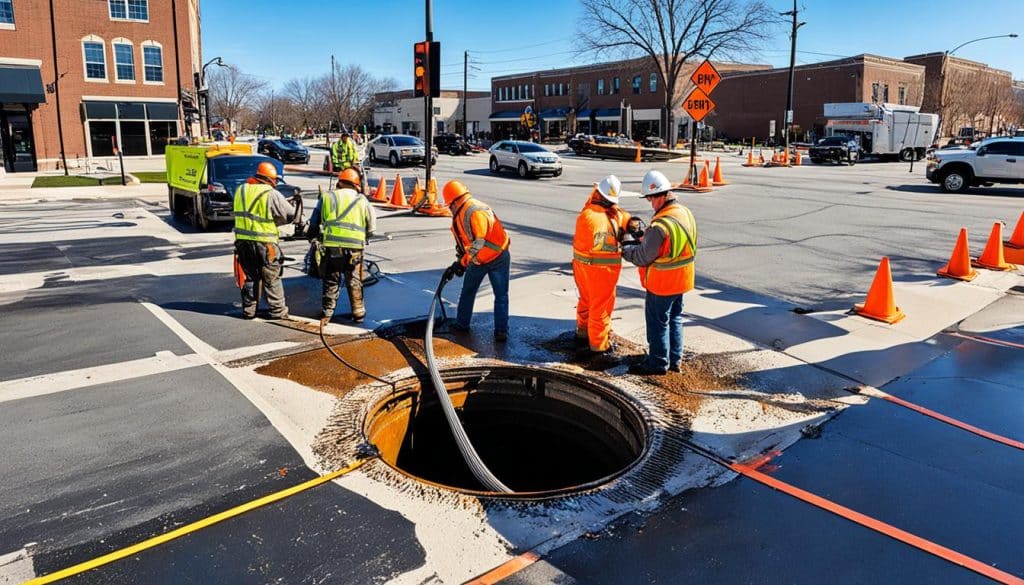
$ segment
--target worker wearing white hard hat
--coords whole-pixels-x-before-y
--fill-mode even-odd
[[[573,272],[579,295],[576,318],[576,338],[579,346],[587,345],[592,352],[602,353],[610,351],[611,315],[614,308],[616,287],[621,270],[622,249],[620,243],[631,215],[618,207],[621,183],[615,175],[608,175],[595,185],[587,202],[577,218],[573,243]]]
[[[683,337],[682,322],[683,294],[693,288],[695,273],[694,262],[697,250],[697,226],[692,212],[676,200],[672,190],[672,185],[662,172],[651,170],[644,175],[640,194],[651,204],[654,214],[650,226],[643,235],[639,245],[624,247],[623,258],[639,267],[641,282],[646,291],[645,304],[645,316],[648,346],[648,353],[644,359],[630,368],[631,373],[644,375],[663,374],[669,370],[680,371],[683,352]]]

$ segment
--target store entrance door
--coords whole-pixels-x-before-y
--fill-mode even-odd
[[[28,112],[0,111],[0,147],[2,151],[4,166],[8,172],[33,172],[37,170],[36,157],[30,116]]]

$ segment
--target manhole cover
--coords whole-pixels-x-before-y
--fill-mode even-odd
[[[485,368],[464,368],[442,371],[442,378],[473,446],[494,475],[520,495],[542,496],[600,486],[631,468],[641,457],[647,447],[647,426],[642,413],[626,395],[602,381],[561,371],[534,367],[501,366]],[[397,389],[370,407],[362,425],[366,439],[378,448],[383,461],[396,470],[424,482],[471,493],[484,492],[461,457],[429,381],[411,377],[396,382]]]

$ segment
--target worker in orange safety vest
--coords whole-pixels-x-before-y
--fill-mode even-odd
[[[618,207],[621,182],[615,175],[609,175],[594,186],[588,201],[577,217],[573,243],[573,275],[579,294],[576,313],[576,340],[578,346],[588,346],[593,353],[603,353],[610,350],[611,316],[615,304],[617,284],[621,270],[622,249],[620,243],[631,217],[629,213]]]
[[[445,273],[445,278],[449,279],[453,276],[465,276],[459,300],[456,321],[452,328],[461,331],[469,331],[475,298],[485,275],[490,282],[494,296],[494,339],[501,344],[507,340],[508,330],[510,263],[509,245],[510,241],[500,221],[489,207],[472,197],[466,186],[459,181],[453,180],[445,184],[442,191],[444,199],[452,212],[452,230],[456,243],[456,260]]]

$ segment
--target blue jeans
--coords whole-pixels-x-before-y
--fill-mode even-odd
[[[671,366],[681,362],[683,351],[683,295],[660,296],[647,291],[645,299],[645,314],[647,338],[649,347],[644,366],[650,369],[665,371]]]
[[[486,265],[472,265],[468,266],[465,273],[457,311],[457,323],[460,327],[469,328],[472,317],[476,294],[485,275],[488,277],[494,296],[494,333],[508,333],[509,308],[510,253],[506,250],[497,258]]]

